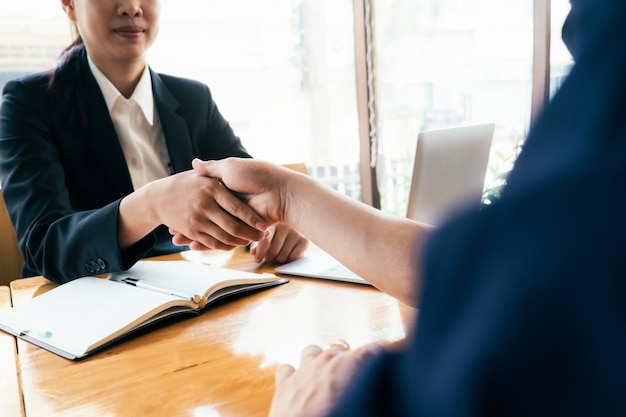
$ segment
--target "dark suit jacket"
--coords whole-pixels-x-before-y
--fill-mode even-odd
[[[47,91],[50,73],[35,74],[6,84],[0,109],[0,183],[25,261],[24,276],[42,274],[59,282],[86,275],[126,269],[143,256],[181,250],[172,245],[164,228],[159,229],[128,250],[120,251],[117,241],[118,206],[121,199],[133,191],[131,179],[122,150],[103,97],[83,55],[80,61],[80,77],[76,78],[89,100],[85,104],[86,130],[67,128],[68,111],[52,101]],[[230,156],[250,156],[218,110],[207,86],[198,82],[151,72],[156,107],[162,124],[173,171],[178,172],[190,169],[192,158],[218,159]]]

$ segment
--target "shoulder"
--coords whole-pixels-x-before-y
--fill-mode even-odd
[[[152,76],[153,90],[155,98],[159,107],[164,106],[174,109],[188,119],[199,117],[203,118],[212,113],[216,106],[215,102],[208,86],[201,82],[191,79],[164,74],[151,72]]]
[[[158,73],[151,71],[154,87],[157,91],[161,87],[166,88],[170,93],[178,98],[181,97],[190,97],[206,99],[212,97],[209,88],[206,84],[199,81],[187,78],[174,76],[168,74]]]
[[[15,117],[26,117],[27,113],[47,113],[47,108],[55,107],[48,105],[50,103],[49,84],[51,76],[51,72],[43,72],[25,76],[8,81],[3,88],[0,104],[0,111],[4,117],[11,119]]]
[[[152,71],[153,76],[157,77],[167,85],[171,85],[184,87],[197,88],[207,88],[206,84],[203,83],[197,80],[192,79],[173,75],[164,73],[159,73]]]
[[[52,71],[46,71],[44,72],[34,73],[10,80],[6,83],[3,89],[3,95],[18,91],[45,91],[48,87],[52,75]]]

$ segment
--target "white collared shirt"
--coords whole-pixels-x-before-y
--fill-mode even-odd
[[[125,157],[132,181],[135,190],[152,181],[170,175],[170,160],[163,132],[158,114],[155,109],[150,73],[147,65],[131,97],[126,99],[88,57],[89,66],[103,94],[105,100]]]

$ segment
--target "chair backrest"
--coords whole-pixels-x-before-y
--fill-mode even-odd
[[[291,163],[289,164],[283,164],[284,167],[288,168],[301,173],[309,175],[308,174],[308,169],[305,163]]]
[[[23,258],[17,243],[16,235],[12,224],[8,215],[6,207],[0,189],[0,285],[6,285],[11,281],[20,278],[23,264]]]

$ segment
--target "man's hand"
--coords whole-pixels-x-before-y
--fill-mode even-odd
[[[340,344],[332,344],[323,349],[315,345],[310,345],[303,350],[300,365],[297,371],[290,365],[281,365],[276,372],[276,387],[270,411],[269,417],[322,417],[328,415],[363,362],[382,351],[381,347],[376,344],[370,344],[354,350],[347,350]]]

